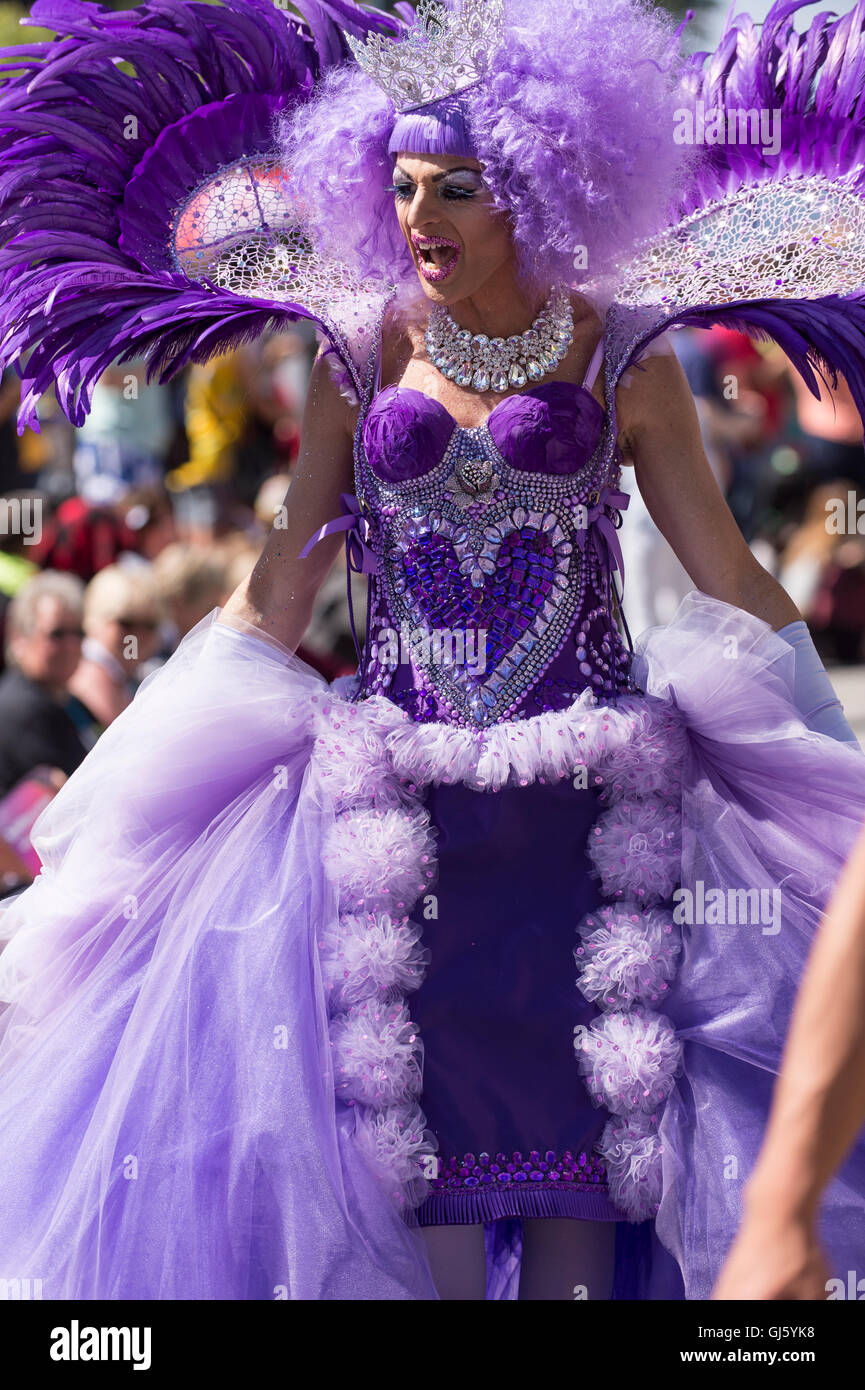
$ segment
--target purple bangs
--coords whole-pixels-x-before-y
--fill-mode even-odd
[[[402,151],[419,154],[448,155],[478,158],[475,145],[471,136],[464,106],[457,97],[448,97],[397,115],[388,145],[388,153],[394,155]]]

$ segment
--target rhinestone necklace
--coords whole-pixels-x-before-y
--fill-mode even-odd
[[[555,369],[567,354],[573,339],[573,313],[567,289],[559,286],[553,290],[532,326],[522,334],[506,338],[490,338],[484,334],[473,334],[456,323],[445,306],[434,305],[430,313],[426,334],[427,351],[434,366],[457,385],[481,392],[492,390],[502,393],[513,387],[524,387],[529,380],[538,381]]]

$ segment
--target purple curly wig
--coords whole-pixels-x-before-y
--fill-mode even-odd
[[[611,273],[640,239],[659,229],[671,217],[693,155],[673,141],[674,112],[682,103],[682,68],[673,19],[640,0],[505,0],[505,31],[486,80],[459,95],[459,107],[497,207],[508,212],[520,270],[526,280],[538,284],[595,280]],[[320,250],[337,257],[359,276],[399,283],[414,274],[411,256],[398,227],[391,196],[384,190],[392,179],[393,156],[387,152],[397,116],[389,99],[355,63],[328,71],[313,100],[288,111],[281,130],[289,193],[302,207],[310,234]],[[575,269],[575,253],[585,247],[585,269]],[[446,138],[438,152],[463,154]],[[418,153],[435,151],[426,140]]]

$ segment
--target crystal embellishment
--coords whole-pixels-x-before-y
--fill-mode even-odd
[[[566,1151],[560,1154],[548,1149],[543,1154],[539,1151],[487,1154],[467,1154],[449,1159],[430,1183],[430,1193],[480,1190],[519,1186],[605,1191],[608,1184],[607,1172],[601,1160],[593,1153]]]
[[[387,694],[417,722],[441,722],[479,732],[495,724],[522,720],[542,710],[567,707],[579,696],[595,702],[632,688],[629,659],[611,609],[605,536],[596,527],[601,488],[618,486],[620,471],[609,409],[592,456],[565,473],[514,467],[496,447],[491,416],[473,429],[455,425],[438,464],[403,477],[384,477],[377,473],[365,445],[365,420],[375,390],[378,347],[370,355],[362,407],[355,434],[355,484],[371,528],[369,544],[381,562],[371,581],[368,632],[358,698]],[[567,651],[564,673],[556,669],[557,658]],[[615,524],[619,516],[607,506],[605,515]],[[472,335],[462,330],[461,351]]]
[[[741,300],[818,298],[832,294],[857,294],[865,283],[865,202],[853,189],[819,174],[750,185],[691,214],[660,235],[645,242],[636,257],[623,269],[614,299],[628,308],[655,306],[672,314],[679,308]]]
[[[427,351],[432,364],[449,379],[482,393],[492,390],[502,394],[511,386],[524,386],[528,380],[539,381],[558,366],[568,353],[573,337],[573,312],[567,288],[560,286],[553,290],[533,325],[521,335],[491,339],[485,334],[473,335],[458,325],[444,306],[434,304],[430,313],[426,334]]]
[[[439,465],[421,478],[393,483],[375,482],[384,533],[380,542],[385,558],[381,576],[388,609],[397,627],[432,632],[475,632],[484,657],[481,668],[418,657],[426,686],[439,692],[461,724],[481,728],[509,717],[554,655],[584,602],[587,570],[575,534],[574,509],[566,502],[575,489],[574,477],[549,475],[529,480],[505,464],[485,424],[474,429],[457,428]],[[491,471],[490,487],[474,494],[465,490],[460,478],[482,479]],[[457,487],[467,503],[457,501]]]
[[[490,58],[502,37],[504,0],[463,0],[459,10],[447,9],[435,0],[418,0],[415,21],[400,40],[373,33],[364,43],[346,32],[345,37],[358,63],[391,100],[397,111],[403,112],[455,94],[480,81],[488,71]]]

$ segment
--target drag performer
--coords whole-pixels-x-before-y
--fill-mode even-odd
[[[279,322],[306,315],[323,330],[293,489],[250,582],[197,627],[112,726],[35,827],[43,873],[4,913],[0,984],[0,1248],[6,1277],[41,1278],[45,1298],[707,1298],[738,1225],[743,1187],[758,1153],[795,990],[821,913],[865,812],[865,765],[794,606],[749,555],[709,471],[692,402],[663,334],[680,324],[732,323],[776,338],[815,390],[814,370],[842,371],[865,407],[860,11],[797,35],[782,3],[759,30],[740,15],[713,54],[681,60],[670,23],[642,5],[497,0],[388,16],[338,0],[304,0],[302,22],[259,0],[205,6],[169,0],[112,16],[90,5],[39,0],[32,15],[61,37],[20,51],[0,102],[3,351],[22,373],[22,422],[51,384],[74,422],[108,363],[143,350],[162,377]],[[627,638],[619,543],[625,464],[697,587],[669,625]],[[369,581],[367,628],[357,676],[330,686],[295,657],[316,591],[341,544]],[[853,1268],[865,1248],[865,1145],[857,1145],[826,1195],[822,1236],[831,1268]],[[781,108],[779,142],[700,145],[709,112]]]

